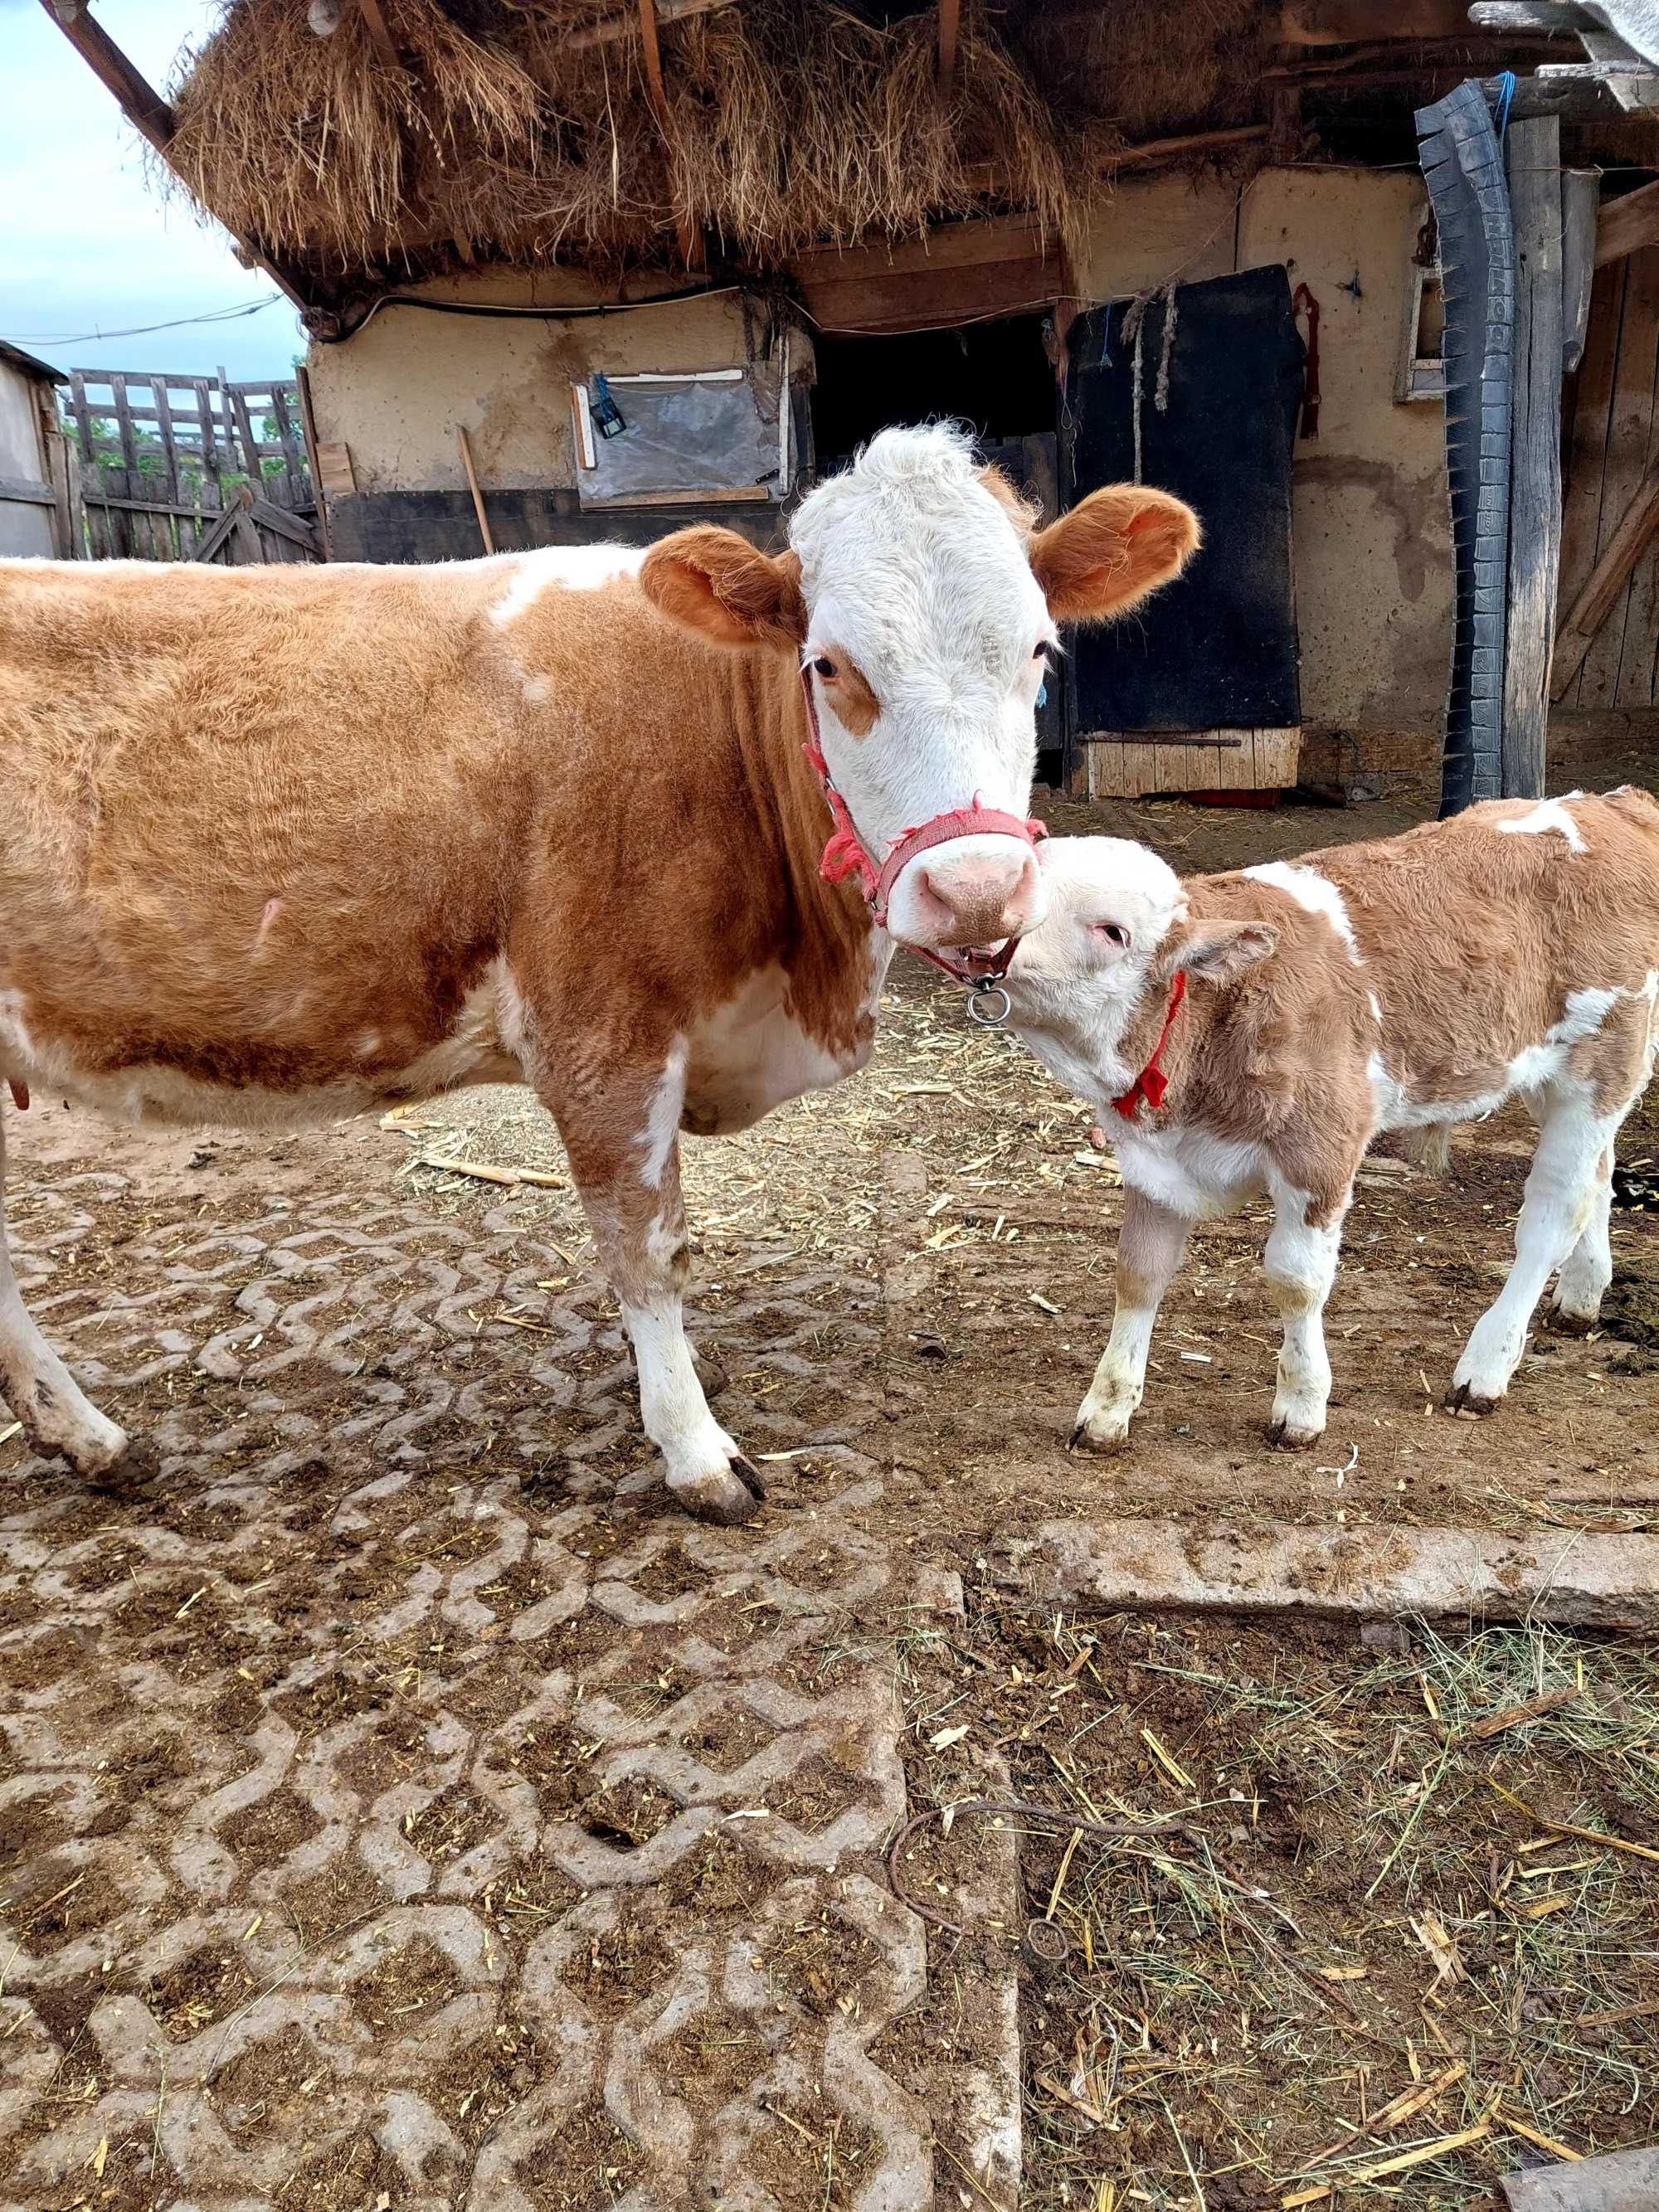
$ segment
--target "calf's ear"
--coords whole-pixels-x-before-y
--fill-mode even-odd
[[[731,647],[765,645],[795,653],[805,641],[806,612],[800,588],[800,563],[793,551],[769,557],[736,532],[714,526],[698,526],[672,533],[652,548],[640,570],[641,587],[663,613],[710,641]]]
[[[1272,954],[1279,943],[1279,932],[1270,925],[1258,921],[1199,923],[1194,926],[1182,947],[1176,965],[1194,979],[1217,984],[1230,981],[1254,964]]]
[[[1071,622],[1103,619],[1124,614],[1180,572],[1201,542],[1199,521],[1191,507],[1168,494],[1143,486],[1117,485],[1099,489],[1057,520],[1032,536],[1028,549],[1030,563],[1055,621]]]

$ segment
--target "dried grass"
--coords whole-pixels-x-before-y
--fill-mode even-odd
[[[221,27],[191,59],[173,93],[179,124],[168,158],[193,194],[233,228],[272,251],[341,269],[479,252],[610,265],[649,258],[680,222],[710,228],[730,250],[763,262],[818,244],[917,234],[928,223],[1006,205],[1030,210],[1060,236],[1075,235],[1082,217],[1070,179],[1086,173],[1030,73],[976,9],[964,14],[953,91],[946,101],[934,87],[936,23],[930,11],[884,27],[839,9],[756,0],[662,29],[670,118],[665,138],[648,104],[636,39],[571,49],[570,27],[596,11],[556,5],[471,9],[468,29],[433,0],[387,0],[387,20],[408,70],[380,60],[355,8],[326,40],[307,28],[305,0],[232,0]]]

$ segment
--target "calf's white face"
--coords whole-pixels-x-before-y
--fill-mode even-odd
[[[645,561],[641,583],[661,608],[727,644],[769,643],[794,653],[807,674],[830,773],[876,866],[907,831],[943,813],[981,806],[1024,817],[1036,765],[1036,704],[1062,623],[1123,612],[1178,572],[1198,544],[1197,520],[1182,502],[1142,486],[1103,489],[1045,530],[1035,532],[1004,483],[977,466],[968,437],[950,426],[882,432],[847,471],[817,488],[794,517],[789,553],[771,560],[729,532],[696,528],[663,541]],[[1045,878],[1027,842],[1012,835],[968,834],[928,848],[905,863],[890,888],[887,927],[900,941],[933,951],[985,945],[1022,933],[1042,917]]]
[[[1161,1007],[1176,971],[1222,981],[1273,950],[1277,933],[1266,923],[1190,923],[1184,887],[1172,869],[1147,848],[1130,841],[1098,837],[1053,839],[1038,849],[1048,896],[1045,920],[1021,939],[1003,982],[1011,1000],[1009,1027],[1073,1093],[1103,1109],[1127,1088],[1139,1071],[1123,1058],[1121,1041],[1137,1011],[1153,991]]]

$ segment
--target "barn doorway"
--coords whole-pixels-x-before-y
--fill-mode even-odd
[[[816,336],[817,374],[811,404],[816,475],[823,477],[845,466],[860,447],[885,427],[949,418],[970,426],[981,450],[1052,519],[1060,507],[1057,385],[1050,356],[1051,325],[1044,315],[1026,313],[970,323],[873,335],[826,331]],[[1057,787],[1067,775],[1066,674],[1056,670],[1038,714],[1039,781]]]
[[[1002,442],[1055,431],[1056,388],[1040,315],[1023,315],[974,324],[872,336],[823,333],[817,338],[817,378],[811,402],[818,473],[831,474],[878,430],[891,425],[951,417],[970,424],[981,441]]]

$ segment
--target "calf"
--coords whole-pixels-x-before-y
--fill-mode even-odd
[[[895,939],[963,969],[963,949],[1007,940],[1041,916],[1042,893],[1025,813],[1035,761],[1034,708],[1057,623],[1121,612],[1179,569],[1198,539],[1191,512],[1156,490],[1108,488],[1042,531],[955,431],[890,431],[798,510],[789,552],[771,558],[727,530],[685,529],[653,548],[549,550],[442,566],[255,568],[0,562],[0,751],[7,783],[0,859],[0,1080],[138,1121],[289,1122],[423,1097],[469,1081],[526,1079],[552,1111],[637,1357],[644,1423],[688,1509],[729,1522],[754,1511],[759,1478],[710,1413],[681,1324],[687,1257],[678,1134],[741,1129],[776,1103],[860,1066]],[[37,1441],[94,1475],[122,1460],[129,1438],[88,1403],[21,1305],[0,1225],[0,1391]]]
[[[1107,1449],[1121,1443],[1141,1400],[1152,1327],[1194,1220],[1229,1213],[1265,1191],[1275,1211],[1264,1265],[1285,1328],[1268,1441],[1301,1447],[1322,1433],[1331,1379],[1322,1323],[1358,1164],[1378,1131],[1406,1131],[1443,1157],[1450,1128],[1519,1097],[1540,1130],[1516,1232],[1516,1260],[1501,1294],[1477,1323],[1455,1370],[1448,1403],[1486,1414],[1504,1396],[1538,1299],[1554,1274],[1553,1309],[1569,1324],[1592,1324],[1611,1275],[1608,1220],[1615,1133],[1650,1079],[1659,1034],[1659,805],[1628,786],[1603,797],[1486,804],[1402,836],[1185,882],[1143,846],[1107,838],[1066,839],[1043,848],[1048,917],[1019,942],[1006,980],[1012,1028],[1061,1081],[1104,1114],[1126,1188],[1111,1337],[1079,1414],[1073,1441]]]

